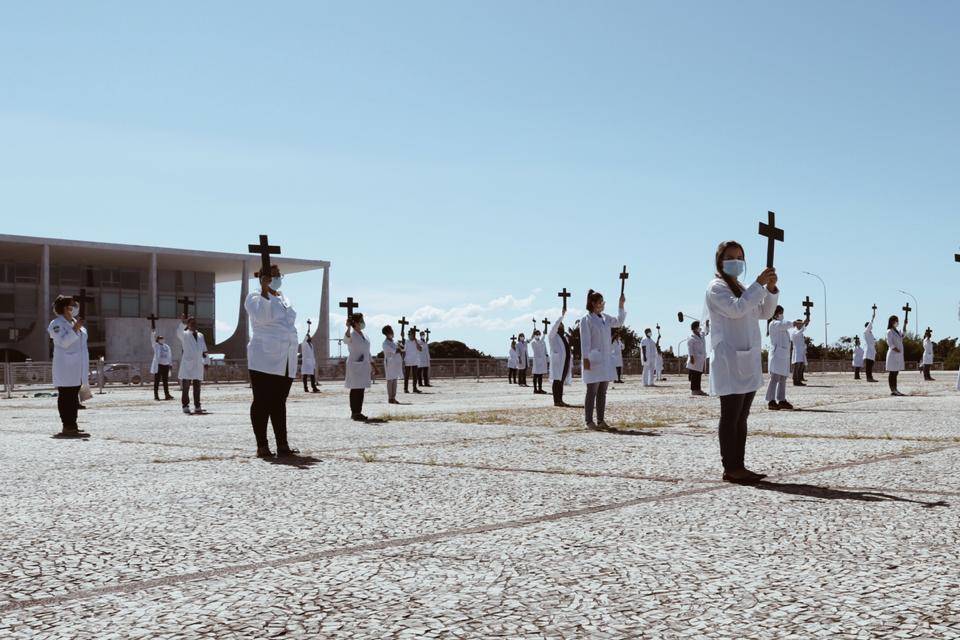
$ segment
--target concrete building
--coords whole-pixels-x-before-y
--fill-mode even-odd
[[[259,269],[260,256],[244,253],[226,253],[9,235],[0,234],[0,359],[48,361],[53,349],[45,329],[53,315],[52,302],[59,293],[77,295],[82,291],[89,298],[85,306],[91,358],[103,356],[112,361],[150,360],[149,315],[159,316],[158,328],[169,335],[184,307],[177,302],[186,296],[195,304],[189,308],[212,345],[214,334],[217,283],[242,281],[237,328],[234,334],[211,349],[230,358],[245,359],[250,326],[243,304],[254,272]],[[314,343],[318,363],[329,357],[329,261],[272,256],[272,260],[286,274],[322,269],[321,299]],[[179,340],[167,340],[177,350]],[[299,314],[313,316],[305,308]]]

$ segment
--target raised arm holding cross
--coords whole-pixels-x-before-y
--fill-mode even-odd
[[[405,344],[405,339],[406,333],[405,329],[410,323],[406,320],[405,315],[398,321],[399,327],[400,325],[401,331],[400,338],[401,344]]]
[[[809,296],[806,296],[806,300],[801,303],[805,308],[804,313],[808,325],[811,318],[811,312],[810,310],[815,304],[811,301]]]
[[[306,321],[307,327],[307,336],[309,339],[310,335],[310,332],[312,323],[311,319],[308,318]]]
[[[908,301],[902,309],[904,311],[903,334],[905,337],[907,334],[907,326],[908,322],[909,314],[913,309],[910,306]]]
[[[429,337],[431,332],[429,328],[427,328],[424,332],[426,341],[429,342]]]
[[[154,332],[156,331],[156,320],[160,318],[154,314],[152,312],[150,315],[145,318],[150,321],[151,327],[151,331]]]
[[[623,297],[625,292],[625,282],[630,277],[625,264],[622,271],[619,275],[621,282],[621,297]]]
[[[260,277],[271,275],[270,260],[270,255],[277,255],[281,254],[281,250],[280,246],[270,245],[266,234],[259,235],[259,244],[252,244],[248,245],[248,252],[254,254],[259,254],[261,257],[261,262]]]
[[[772,268],[774,264],[775,241],[784,242],[784,231],[775,226],[775,213],[772,211],[768,211],[768,223],[759,222],[759,234],[768,239],[767,254],[767,268]]]
[[[355,309],[359,308],[359,303],[355,302],[352,297],[348,297],[347,300],[339,303],[339,307],[347,309],[347,323],[349,324],[351,322]]]
[[[194,306],[196,303],[186,296],[183,297],[177,300],[177,302],[183,305],[183,317],[185,318],[189,317],[190,313],[189,307]]]
[[[563,299],[563,304],[562,308],[564,314],[567,310],[567,301],[569,297],[570,299],[571,295],[567,290],[565,286],[562,291],[556,294]]]
[[[549,326],[550,322],[548,318],[545,317],[542,321],[544,328],[543,332],[544,336],[546,336],[549,330]]]

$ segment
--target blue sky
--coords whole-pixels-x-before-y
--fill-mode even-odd
[[[727,237],[743,240],[754,277],[765,256],[756,223],[773,208],[788,240],[777,252],[787,314],[799,316],[804,295],[821,302],[821,284],[801,271],[818,272],[828,283],[831,340],[858,330],[874,301],[883,316],[901,308],[908,290],[919,299],[920,321],[942,336],[959,334],[956,290],[960,269],[951,256],[960,249],[960,142],[959,5],[951,2],[436,2],[15,3],[5,7],[0,27],[0,204],[2,232],[240,252],[263,231],[291,256],[331,260],[332,305],[351,294],[375,324],[411,315],[437,339],[455,338],[499,355],[510,334],[559,309],[555,291],[567,286],[578,310],[588,286],[615,296],[620,266],[629,265],[628,322],[637,329],[661,322],[667,344],[687,335],[676,321],[676,310],[700,311],[716,244]],[[319,276],[294,276],[285,287],[305,319],[318,313]],[[235,288],[218,290],[222,338],[236,320]],[[822,305],[817,304],[812,335],[822,341]]]

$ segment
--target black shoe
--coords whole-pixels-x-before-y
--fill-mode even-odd
[[[269,448],[258,448],[256,454],[256,458],[267,459],[275,457],[273,453]]]
[[[778,403],[774,401],[770,401],[769,403],[768,401],[768,409],[774,411],[776,411],[780,409],[780,407]]]
[[[159,395],[155,396],[154,400],[156,401],[160,401],[161,400],[159,396],[157,396]]]
[[[276,457],[290,457],[297,456],[300,452],[299,450],[287,447],[282,449],[278,448],[276,455]]]
[[[418,389],[415,389],[412,393],[419,394],[423,392]]]
[[[77,410],[85,410],[88,408],[82,404],[79,404],[77,408],[79,409]]]
[[[592,422],[587,422],[585,425],[587,429],[597,431],[602,429]]]
[[[173,400],[175,399],[174,396],[170,395],[168,395],[164,397],[164,400]]]
[[[365,422],[369,419],[366,416],[361,413],[356,413],[358,414],[353,414],[351,417],[352,420],[357,421]]]
[[[794,408],[792,404],[785,400],[778,403],[779,409],[784,410],[793,410]]]

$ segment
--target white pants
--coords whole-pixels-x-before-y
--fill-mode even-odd
[[[648,364],[643,366],[643,386],[652,386],[655,381],[655,369],[653,364]]]

